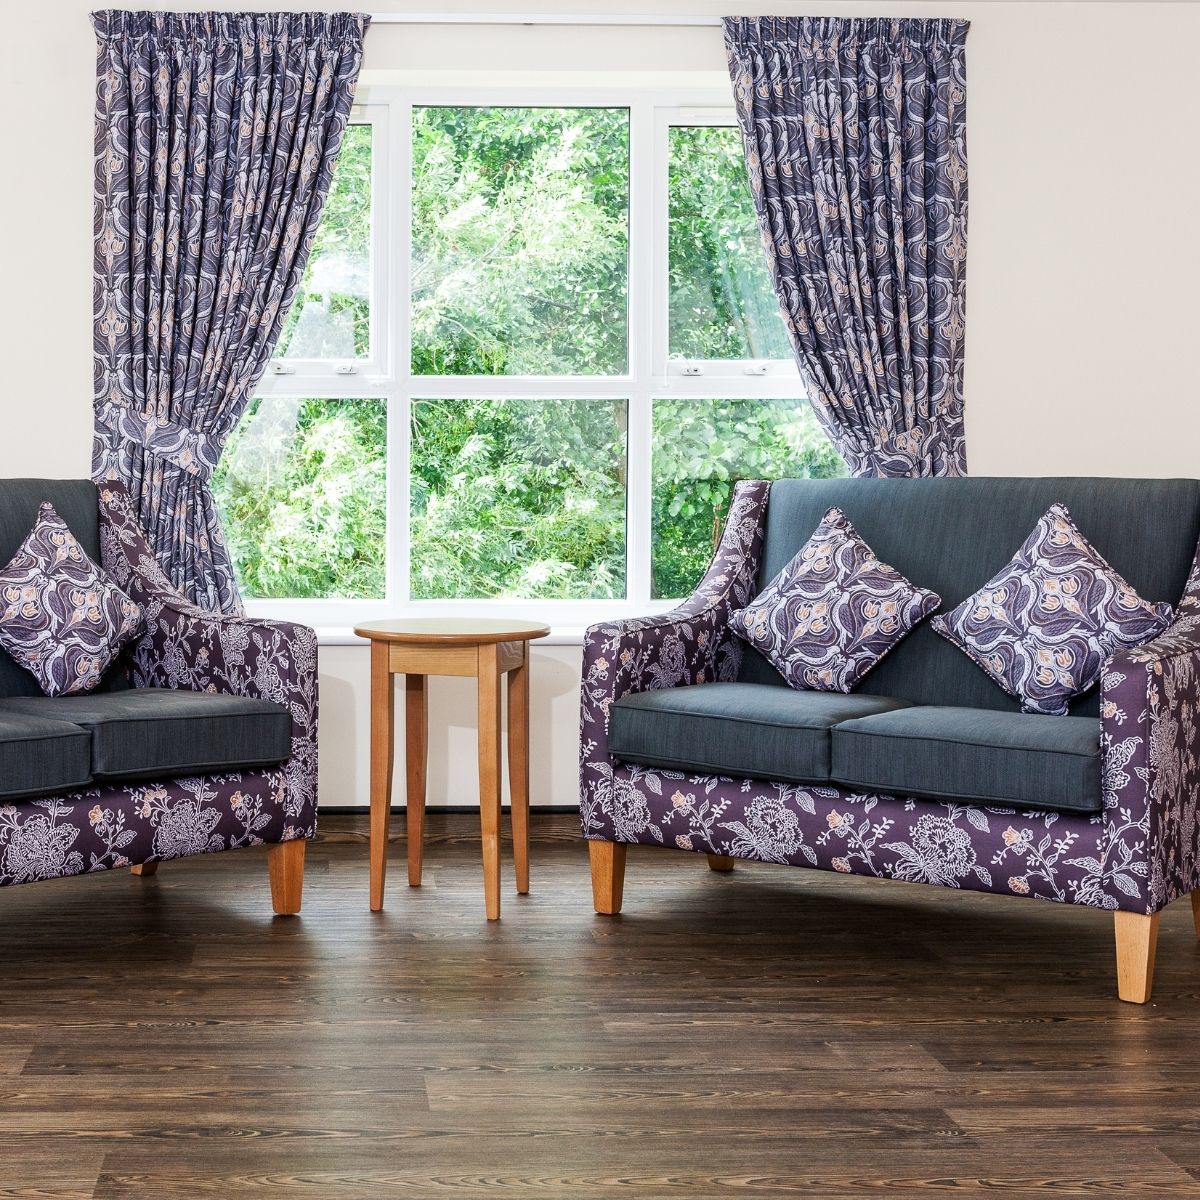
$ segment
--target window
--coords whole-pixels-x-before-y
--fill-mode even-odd
[[[692,98],[644,91],[372,89],[348,129],[322,225],[270,371],[225,452],[214,485],[247,606],[331,626],[386,612],[520,612],[565,628],[666,605],[689,592],[705,569],[736,479],[845,472],[806,401],[771,287],[731,109],[691,105]]]
[[[527,598],[560,599],[612,599],[625,597],[626,455],[627,404],[623,400],[508,399],[424,400],[413,403],[411,425],[411,596],[416,599]]]
[[[669,129],[669,353],[693,360],[791,360],[791,351],[768,271],[747,179],[740,132],[729,125],[672,125]]]
[[[255,400],[236,429],[220,461],[214,483],[223,518],[223,526],[241,589],[251,597],[316,599],[331,598],[383,598],[386,593],[386,404],[380,400],[267,397]]]
[[[372,125],[352,123],[346,130],[335,173],[322,218],[296,298],[288,314],[275,352],[282,360],[364,360],[371,356],[371,267]]]
[[[412,110],[412,374],[417,375],[488,375],[527,376],[624,375],[627,369],[628,202],[629,196],[628,109],[609,108],[421,107]]]

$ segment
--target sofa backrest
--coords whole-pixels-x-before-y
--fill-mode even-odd
[[[7,564],[34,524],[40,504],[49,500],[87,553],[95,562],[100,563],[98,498],[96,485],[91,480],[3,479],[0,483],[0,568]],[[34,677],[0,648],[0,696],[40,696],[41,691]],[[101,687],[113,687],[112,670]]]
[[[938,592],[945,613],[979,588],[1013,556],[1042,514],[1056,501],[1065,504],[1082,533],[1146,600],[1177,603],[1184,590],[1200,536],[1200,479],[972,478],[787,480],[772,483],[767,510],[765,548],[759,576],[760,588],[770,581],[809,538],[827,509],[839,505],[882,561],[892,564],[912,582]],[[856,690],[923,703],[1016,711],[1020,708],[963,653],[923,623],[866,676]],[[746,649],[740,679],[786,686],[779,674],[755,651]],[[1098,715],[1098,687],[1072,704],[1073,715]]]

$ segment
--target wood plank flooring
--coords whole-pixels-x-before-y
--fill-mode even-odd
[[[430,813],[423,888],[405,887],[402,842],[392,844],[386,911],[368,913],[365,817],[327,817],[310,851],[302,918],[271,919],[265,855],[260,849],[167,864],[150,880],[119,874],[0,891],[0,1196],[111,1200],[258,1196],[321,1200],[468,1197],[664,1200],[676,1197],[1090,1196],[1200,1197],[1200,956],[1186,902],[1162,918],[1154,1002],[1141,1009],[1115,1000],[1111,917],[1062,907],[748,864],[718,875],[700,855],[630,848],[623,917],[601,918],[591,912],[587,859],[573,817],[533,813],[532,895],[516,897],[506,857],[502,923],[485,923],[476,818]]]

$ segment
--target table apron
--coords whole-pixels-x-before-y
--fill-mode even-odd
[[[474,677],[478,674],[479,648],[474,645],[461,645],[439,646],[393,644],[388,649],[388,664],[390,673]],[[501,673],[520,667],[526,661],[527,641],[511,641],[497,644],[497,665]]]

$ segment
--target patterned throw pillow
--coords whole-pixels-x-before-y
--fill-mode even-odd
[[[730,625],[734,632],[762,653],[793,688],[847,692],[922,620],[938,608],[941,599],[936,593],[915,587],[891,566],[881,563],[839,508],[829,508],[810,540],[747,607],[731,614]]]
[[[1005,691],[1022,702],[1024,712],[1065,716],[1069,699],[1089,689],[1099,680],[1105,660],[1118,650],[1135,647],[1159,635],[1172,620],[1172,605],[1144,601],[1079,532],[1064,505],[1055,504],[1047,511],[1011,561],[984,586],[949,613],[934,618],[932,628],[959,647]]]
[[[98,566],[90,559],[50,503],[42,503],[34,527],[0,575],[0,644],[17,663],[33,673],[44,693],[50,696],[84,693],[96,687],[108,666],[142,627],[143,610],[105,577]]]

